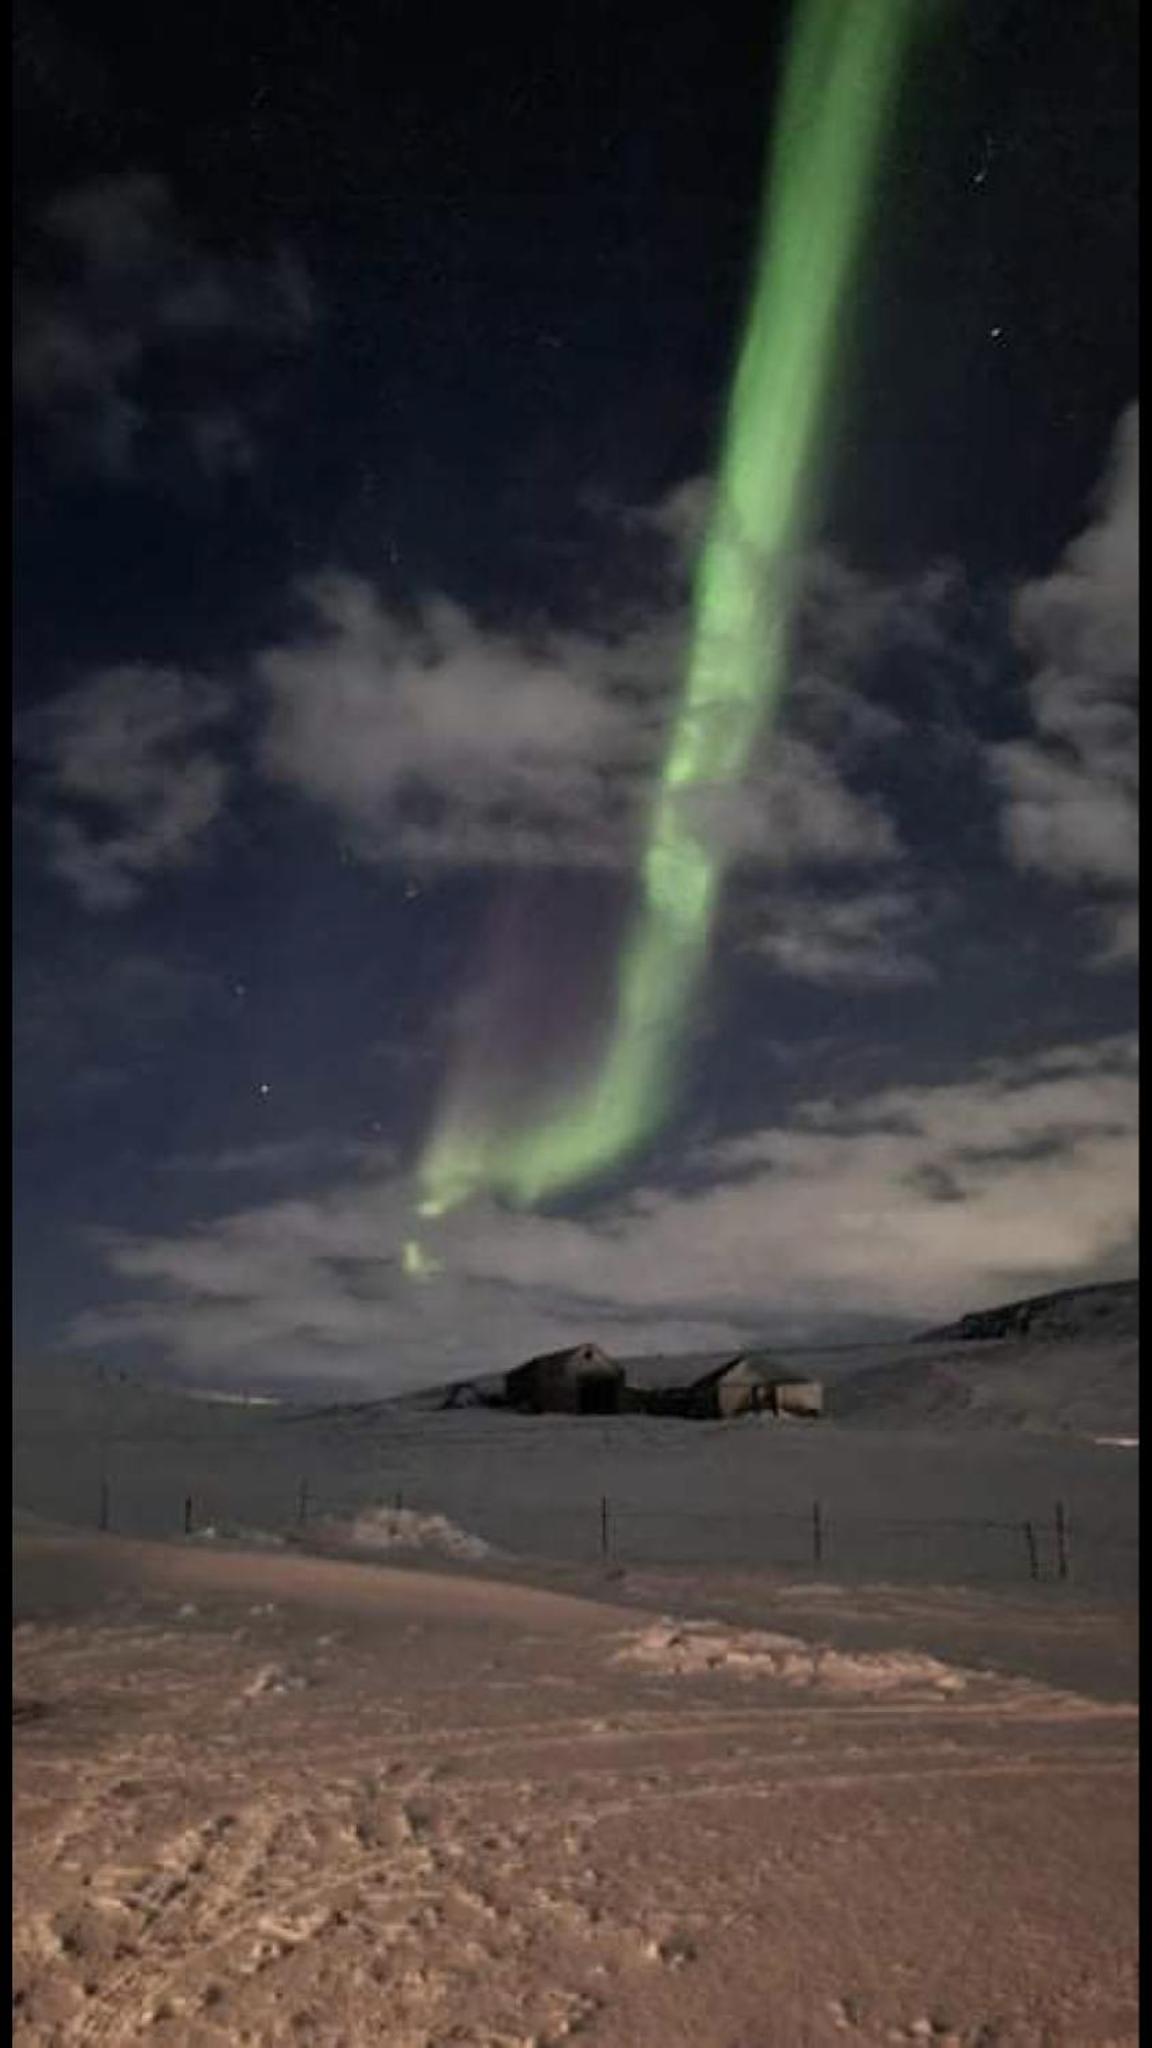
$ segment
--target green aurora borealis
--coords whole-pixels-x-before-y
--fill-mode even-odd
[[[636,905],[617,966],[613,1018],[599,1070],[535,1121],[514,1127],[482,1101],[447,1092],[418,1168],[421,1215],[435,1218],[483,1191],[527,1208],[614,1169],[653,1137],[674,1099],[681,1054],[699,996],[728,859],[705,820],[709,798],[739,786],[777,713],[786,680],[789,633],[788,572],[812,532],[829,397],[843,350],[846,301],[918,0],[800,0],[773,132],[748,308],[729,394],[709,526],[694,567],[689,647],[639,862]]]

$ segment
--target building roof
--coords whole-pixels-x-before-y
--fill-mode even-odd
[[[585,1363],[591,1363],[614,1372],[622,1372],[623,1368],[610,1358],[595,1343],[583,1343],[565,1347],[552,1353],[538,1355],[524,1362],[512,1371],[523,1371],[533,1368],[564,1365],[575,1360]]]
[[[731,1362],[731,1353],[706,1353],[670,1356],[646,1355],[624,1359],[622,1363],[629,1385],[643,1392],[686,1390],[708,1379],[714,1371]]]

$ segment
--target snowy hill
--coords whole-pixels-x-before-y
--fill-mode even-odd
[[[988,1428],[1066,1433],[1101,1438],[1139,1436],[1139,1350],[1135,1340],[1065,1341],[1037,1338],[1001,1338],[974,1345],[955,1344],[930,1354],[923,1345],[888,1363],[850,1375],[836,1388],[834,1411],[837,1421],[880,1429],[905,1428],[925,1429]]]
[[[1139,1435],[1139,1285],[1131,1281],[1056,1292],[968,1314],[952,1325],[922,1337],[874,1367],[849,1375],[836,1391],[836,1418],[876,1428],[1011,1428],[1131,1441]]]
[[[480,1405],[447,1409],[430,1388],[413,1397],[256,1405],[189,1399],[185,1392],[82,1369],[24,1369],[14,1385],[14,1498],[21,1509],[60,1524],[109,1527],[116,1535],[242,1539],[260,1546],[336,1538],[360,1555],[366,1528],[393,1548],[415,1536],[442,1555],[446,1523],[509,1559],[561,1560],[566,1568],[610,1557],[634,1566],[811,1570],[814,1502],[823,1508],[827,1566],[856,1580],[1017,1583],[1027,1563],[1018,1532],[1025,1518],[1050,1529],[1054,1501],[1065,1503],[1076,1531],[1077,1584],[1124,1588],[1134,1582],[1137,1460],[1119,1441],[1138,1437],[1138,1346],[1133,1338],[1036,1337],[952,1339],[775,1351],[783,1368],[825,1383],[825,1419],[799,1427],[761,1417],[703,1422],[653,1416],[523,1416]],[[648,1359],[662,1383],[678,1361]]]
[[[955,1324],[926,1333],[921,1342],[978,1341],[1031,1338],[1052,1341],[1137,1339],[1139,1330],[1139,1282],[1135,1280],[1062,1290],[965,1315]]]
[[[1139,1286],[1136,1280],[1063,1290],[966,1314],[952,1325],[905,1340],[834,1346],[769,1346],[784,1374],[816,1379],[826,1386],[826,1420],[858,1427],[932,1430],[1007,1429],[1118,1439],[1138,1436],[1139,1358]],[[691,1385],[733,1355],[730,1351],[681,1355],[641,1354],[621,1359],[629,1385],[650,1391]],[[449,1389],[441,1385],[401,1398],[397,1405],[430,1413],[444,1406]],[[500,1400],[502,1375],[490,1375],[460,1384],[481,1403]],[[388,1402],[362,1405],[361,1414],[387,1407]]]

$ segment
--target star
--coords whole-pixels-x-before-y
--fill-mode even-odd
[[[267,1098],[270,1093],[270,1084],[266,1082],[259,1082],[257,1091],[261,1097]]]

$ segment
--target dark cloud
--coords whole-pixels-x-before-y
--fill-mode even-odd
[[[483,1205],[444,1219],[426,1248],[442,1269],[424,1285],[404,1277],[403,1244],[415,1233],[410,1186],[388,1166],[310,1197],[231,1212],[176,1237],[118,1236],[106,1246],[113,1270],[138,1294],[123,1309],[82,1317],[73,1334],[84,1345],[129,1340],[158,1342],[187,1369],[360,1379],[377,1386],[499,1366],[579,1331],[621,1348],[635,1347],[638,1318],[653,1349],[739,1341],[742,1332],[817,1336],[863,1315],[905,1324],[945,1319],[973,1301],[1081,1281],[1116,1270],[1132,1252],[1137,1210],[1135,1041],[1122,1037],[1040,1049],[1014,1062],[978,1066],[940,1084],[798,1103],[789,1119],[686,1157],[692,1186],[641,1185],[630,1195],[576,1218],[508,1215]]]
[[[130,479],[147,466],[146,447],[177,447],[206,473],[252,466],[255,448],[250,425],[237,410],[235,360],[224,377],[213,352],[221,343],[244,347],[257,370],[266,351],[301,346],[316,318],[314,293],[300,260],[283,248],[262,261],[223,256],[196,244],[163,178],[126,172],[59,193],[40,213],[40,259],[19,274],[13,371],[18,404],[45,420],[58,442],[112,478]],[[164,385],[165,367],[181,367],[169,390]]]
[[[1094,522],[1072,543],[1052,575],[1023,587],[1015,604],[1017,633],[1032,670],[1027,689],[1034,734],[992,750],[992,771],[1003,795],[1005,842],[1012,860],[1057,882],[1088,887],[1099,901],[1100,965],[1134,959],[1139,945],[1135,895],[1138,877],[1139,473],[1139,409],[1133,404],[1121,420]]]
[[[766,895],[749,917],[754,933],[746,942],[746,950],[765,958],[779,974],[818,985],[883,988],[933,980],[935,969],[917,947],[928,929],[932,908],[910,888],[878,887],[854,892],[844,889],[831,896],[800,890]]]
[[[102,671],[58,698],[28,728],[28,751],[39,768],[38,791],[26,814],[47,846],[49,866],[91,911],[118,911],[134,903],[147,882],[159,873],[184,868],[200,857],[224,805],[230,772],[210,742],[229,711],[221,690],[202,679],[144,665]]]
[[[544,865],[628,870],[633,864],[685,653],[683,615],[652,615],[612,637],[590,632],[491,630],[445,599],[427,604],[417,622],[399,619],[365,580],[332,573],[309,584],[303,592],[317,622],[297,638],[262,652],[256,664],[270,704],[261,755],[267,774],[323,806],[352,833],[365,858],[455,867]],[[742,784],[695,789],[686,799],[693,828],[725,854],[782,867],[888,858],[896,847],[893,829],[880,804],[851,790],[830,756],[801,735],[785,733],[768,741]]]

